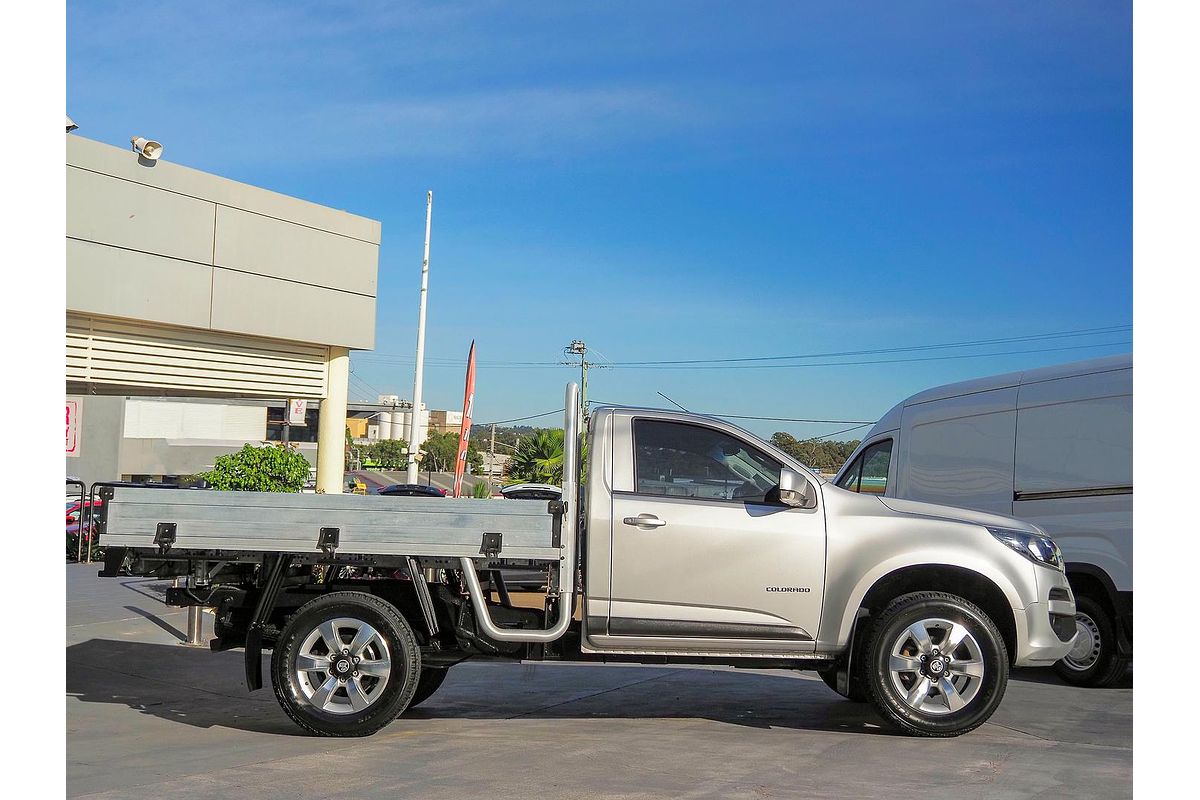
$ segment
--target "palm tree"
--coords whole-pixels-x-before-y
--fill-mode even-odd
[[[564,444],[564,432],[560,429],[540,430],[532,437],[522,441],[518,450],[510,461],[508,467],[508,477],[523,481],[561,485],[563,472]]]

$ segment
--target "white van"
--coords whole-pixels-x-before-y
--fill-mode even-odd
[[[1002,513],[1030,521],[1048,532],[1066,556],[1068,577],[1076,598],[1078,638],[1070,654],[1056,665],[1059,675],[1077,685],[1104,686],[1121,679],[1132,658],[1132,355],[1120,355],[968,381],[925,390],[896,405],[877,422],[835,478],[836,485],[855,491]]]

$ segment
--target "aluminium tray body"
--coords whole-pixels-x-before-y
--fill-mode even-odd
[[[344,494],[293,494],[160,489],[117,486],[105,504],[106,523],[100,545],[139,548],[155,548],[155,536],[159,523],[175,523],[175,538],[171,549],[261,552],[321,552],[318,544],[321,528],[338,528],[338,554],[480,558],[483,533],[502,533],[502,548],[496,559],[558,560],[562,549],[555,544],[556,517],[549,512],[547,502],[530,500],[367,496]]]

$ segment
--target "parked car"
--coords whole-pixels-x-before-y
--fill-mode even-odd
[[[89,500],[81,501],[75,500],[73,501],[66,501],[66,524],[69,526],[81,522],[81,509],[94,509],[98,511],[103,507],[103,500],[96,500],[94,503]]]
[[[1055,667],[1061,677],[1076,685],[1105,686],[1122,679],[1132,659],[1132,356],[1121,355],[984,378],[929,389],[905,400],[888,411],[866,436],[834,480],[838,487],[883,498],[929,502],[1014,516],[1041,527],[1062,548],[1066,562],[1066,574],[1076,599],[1076,638],[1072,650]]]
[[[561,500],[562,492],[561,487],[547,484],[531,483],[522,483],[504,487],[499,490],[501,495],[507,499],[554,500]]]
[[[103,500],[96,500],[94,504],[89,500],[66,501],[65,526],[67,559],[74,560],[81,556],[81,552],[88,551],[90,538],[92,546],[91,551],[93,557],[102,557],[102,551],[95,547],[98,538],[96,533],[97,527],[95,521],[91,521],[85,526],[86,510],[90,510],[97,515],[103,512]],[[85,529],[88,533],[81,546],[80,539],[80,532]]]
[[[431,485],[413,484],[396,484],[381,488],[377,493],[380,495],[391,496],[439,497],[446,497],[446,492],[439,488]]]

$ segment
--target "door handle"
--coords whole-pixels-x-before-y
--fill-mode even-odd
[[[657,528],[667,525],[666,521],[662,520],[651,514],[644,513],[634,517],[624,517],[623,522],[628,525],[647,528]]]

